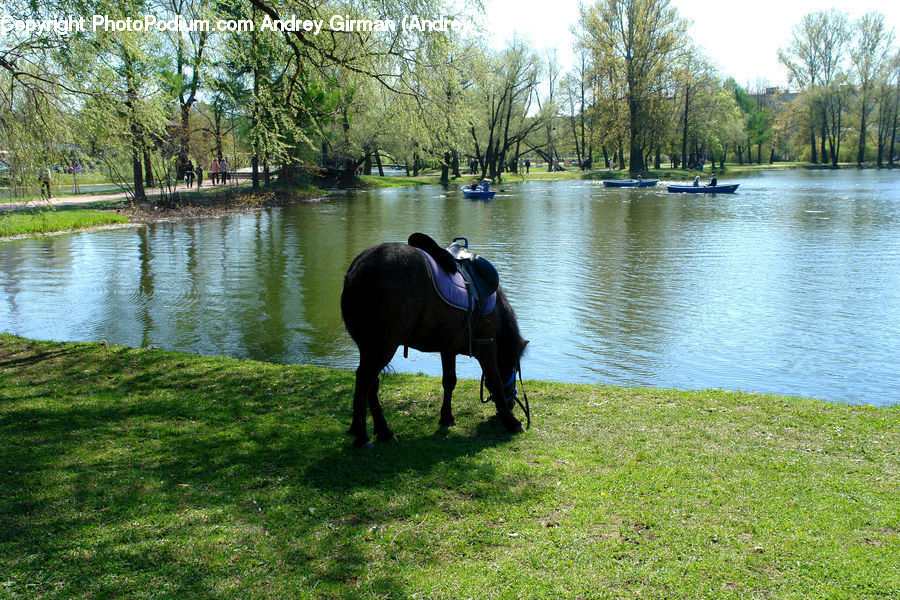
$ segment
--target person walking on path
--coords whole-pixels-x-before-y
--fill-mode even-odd
[[[185,165],[184,174],[184,183],[187,188],[192,188],[195,174],[193,164],[189,159]]]
[[[41,170],[40,178],[40,192],[42,200],[46,189],[46,199],[49,200],[52,198],[51,191],[51,172],[49,167],[46,167]]]
[[[197,182],[198,191],[202,186],[203,178],[203,171],[202,166],[198,163],[196,170]]]
[[[219,170],[220,166],[218,161],[217,161],[215,156],[210,164],[209,170],[213,186],[218,183]]]
[[[228,184],[228,170],[229,166],[227,161],[224,157],[219,163],[219,172],[220,180],[222,184]]]

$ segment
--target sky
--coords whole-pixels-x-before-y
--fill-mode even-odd
[[[689,34],[717,66],[722,74],[733,76],[740,85],[756,87],[758,81],[787,88],[787,74],[777,61],[777,49],[788,45],[792,29],[806,13],[833,8],[846,12],[853,20],[870,11],[881,11],[889,28],[894,27],[895,35],[900,35],[900,0],[862,0],[841,4],[827,0],[756,0],[749,2],[698,0],[670,0],[682,17],[691,23]],[[568,67],[573,62],[571,26],[579,20],[579,0],[485,0],[485,21],[482,29],[496,48],[502,47],[514,35],[530,39],[536,49],[557,47],[561,66]]]

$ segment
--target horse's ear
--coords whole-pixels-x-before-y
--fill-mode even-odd
[[[524,352],[527,346],[530,342],[529,340],[525,340],[523,339],[520,344],[519,355],[521,356]]]

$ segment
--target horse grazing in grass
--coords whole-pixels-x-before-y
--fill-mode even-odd
[[[359,348],[360,362],[356,374],[351,427],[347,433],[355,437],[354,447],[372,446],[366,431],[367,406],[372,414],[377,441],[389,441],[397,439],[386,423],[378,397],[378,377],[401,345],[427,352],[440,352],[443,372],[442,384],[444,393],[439,422],[440,426],[453,426],[455,422],[451,408],[451,396],[457,381],[455,358],[457,354],[471,354],[479,361],[487,387],[496,406],[497,414],[506,430],[513,433],[523,431],[520,421],[513,416],[511,408],[516,400],[515,377],[521,356],[528,342],[521,337],[514,312],[501,289],[497,289],[493,310],[470,321],[470,312],[450,305],[437,292],[432,268],[422,251],[427,252],[446,273],[456,273],[456,264],[452,255],[424,234],[412,234],[410,244],[384,243],[365,249],[351,264],[345,277],[341,301],[342,316],[348,332]]]

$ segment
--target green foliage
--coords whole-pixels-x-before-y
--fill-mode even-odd
[[[380,387],[386,415],[402,441],[362,452],[351,449],[346,435],[353,385],[352,372],[205,357],[97,344],[56,344],[0,335],[0,557],[3,598],[412,598],[742,598],[748,595],[782,598],[891,598],[900,594],[896,557],[900,547],[900,410],[720,391],[683,392],[527,382],[534,415],[531,431],[510,437],[477,400],[477,381],[461,381],[454,396],[457,426],[445,431],[436,426],[442,392],[439,378],[387,375]]]

